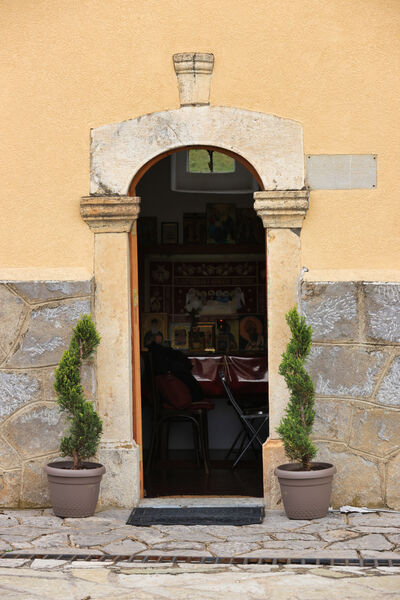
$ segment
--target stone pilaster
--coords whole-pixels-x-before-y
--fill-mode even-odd
[[[173,55],[174,68],[177,76],[180,99],[181,106],[196,105],[209,105],[211,78],[214,65],[214,55],[209,53],[201,53],[191,52],[189,53],[179,53]]]
[[[138,501],[140,488],[138,446],[133,438],[132,387],[131,309],[129,233],[140,212],[140,198],[125,196],[94,196],[81,198],[81,216],[95,234],[94,246],[95,300],[95,321],[102,340],[97,352],[97,405],[104,427],[99,456],[106,456],[112,461],[104,478],[100,500],[100,505],[132,506]]]
[[[289,398],[289,393],[283,378],[279,374],[278,370],[282,353],[285,349],[289,338],[289,333],[284,316],[296,303],[297,282],[301,271],[301,255],[300,232],[308,207],[308,191],[263,191],[254,193],[254,208],[262,220],[266,231],[267,304],[268,324],[268,356],[269,390],[270,436],[263,447],[264,485],[266,502],[269,508],[280,507],[280,496],[273,472],[275,467],[284,457],[282,443],[277,438],[276,428],[282,417]]]

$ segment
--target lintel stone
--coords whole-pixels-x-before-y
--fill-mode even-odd
[[[254,208],[258,215],[263,221],[264,228],[285,228],[298,229],[302,227],[303,221],[309,206],[309,194],[308,190],[283,191],[261,191],[253,193],[255,198]]]
[[[117,233],[130,232],[134,222],[137,220],[140,210],[140,198],[128,196],[89,196],[81,198],[80,212],[83,219],[94,233]]]

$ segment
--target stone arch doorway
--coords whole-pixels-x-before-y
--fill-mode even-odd
[[[132,355],[135,359],[135,346],[132,341],[138,326],[131,308],[138,302],[137,289],[130,275],[134,252],[129,242],[129,233],[135,230],[135,224],[140,208],[140,199],[129,195],[129,191],[136,176],[156,157],[179,148],[196,146],[219,147],[243,157],[259,174],[263,190],[255,193],[255,208],[265,227],[267,243],[268,327],[268,345],[270,420],[271,435],[264,447],[263,460],[265,498],[267,506],[274,506],[277,496],[273,474],[274,465],[283,460],[283,451],[275,432],[288,398],[284,382],[278,374],[278,365],[287,340],[284,315],[296,302],[296,288],[301,269],[300,236],[302,224],[308,207],[308,191],[304,189],[304,159],[301,124],[291,120],[237,108],[196,105],[153,114],[94,129],[91,136],[91,195],[81,199],[81,215],[94,234],[94,267],[96,287],[95,304],[95,317],[103,341],[97,355],[98,408],[104,422],[104,433],[100,458],[104,457],[110,472],[103,485],[101,503],[123,506],[137,505],[140,495],[140,470],[141,450],[133,434],[133,388]]]
[[[132,330],[132,377],[133,411],[133,435],[139,446],[143,448],[142,403],[140,363],[140,314],[143,309],[139,305],[139,301],[132,302],[131,314]],[[146,175],[151,173],[153,167],[168,157],[186,150],[199,149],[219,152],[232,158],[242,165],[252,176],[262,191],[263,185],[260,176],[252,165],[244,158],[236,153],[222,147],[199,145],[194,146],[185,146],[164,152],[152,159],[138,171],[133,178],[129,188],[129,195],[137,199],[137,190]],[[131,287],[134,297],[139,297],[144,282],[138,278],[140,259],[138,249],[138,242],[137,227],[135,223],[129,236],[131,267]],[[141,495],[143,495],[143,483],[145,478],[142,461],[140,466],[141,486]],[[222,203],[225,197],[217,195]],[[140,202],[148,201],[140,196]],[[265,254],[265,244],[263,244],[262,253]]]

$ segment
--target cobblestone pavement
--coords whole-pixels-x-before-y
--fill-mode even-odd
[[[185,565],[136,567],[128,563],[118,563],[109,567],[100,564],[81,561],[68,565],[58,561],[34,560],[29,568],[16,566],[0,567],[0,593],[2,600],[148,600],[152,599],[199,600],[311,600],[355,600],[400,599],[400,578],[399,569],[391,568],[372,569],[336,567],[307,567],[233,566],[227,567],[215,566]]]
[[[324,519],[313,521],[290,521],[279,511],[268,511],[262,524],[239,527],[227,526],[155,526],[147,528],[133,527],[125,524],[129,511],[107,510],[85,519],[60,519],[47,510],[4,510],[0,515],[0,552],[6,552],[10,558],[0,559],[0,595],[2,599],[57,599],[90,600],[135,598],[139,600],[152,598],[231,599],[285,598],[289,599],[342,598],[400,598],[400,568],[390,567],[369,568],[353,567],[242,565],[233,566],[184,564],[146,565],[124,562],[86,562],[83,558],[89,554],[129,554],[173,556],[266,557],[371,558],[400,558],[400,513],[343,514],[332,512]],[[17,559],[10,556],[18,552],[37,554],[82,554],[82,560]]]
[[[390,512],[346,515],[331,511],[326,518],[312,521],[289,520],[281,511],[267,511],[263,524],[243,526],[168,526],[136,527],[125,524],[130,512],[126,510],[110,510],[97,513],[94,517],[78,519],[67,518],[63,519],[54,516],[51,509],[39,510],[4,510],[0,515],[0,552],[59,553],[169,555],[191,556],[304,557],[310,556],[344,558],[371,557],[400,558],[400,513]]]

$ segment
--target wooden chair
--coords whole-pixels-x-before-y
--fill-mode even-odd
[[[174,422],[186,423],[192,425],[193,442],[196,458],[198,465],[202,460],[205,473],[209,473],[208,423],[207,413],[215,407],[214,403],[207,400],[203,402],[192,403],[188,408],[182,409],[175,409],[166,405],[160,395],[158,390],[156,377],[154,371],[152,358],[150,352],[144,353],[145,367],[145,376],[150,390],[152,405],[152,432],[149,451],[146,464],[146,473],[149,473],[159,452],[161,445],[164,449],[164,454],[168,458],[169,425]]]

